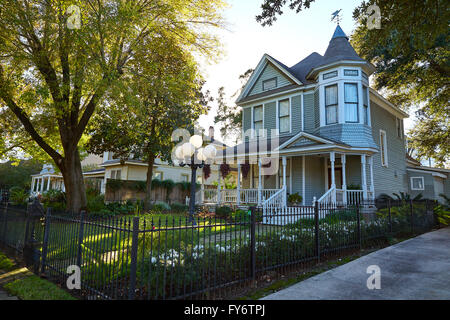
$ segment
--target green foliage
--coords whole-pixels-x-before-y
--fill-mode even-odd
[[[188,206],[183,204],[178,203],[174,203],[170,205],[173,212],[178,213],[184,213],[188,211]]]
[[[158,213],[167,212],[171,210],[171,206],[165,202],[159,201],[158,201],[151,207],[152,211]]]
[[[12,187],[10,190],[10,201],[12,201],[12,203],[18,205],[22,205],[26,204],[29,195],[26,191],[21,188],[17,186],[16,187]]]
[[[106,187],[111,189],[112,191],[116,191],[120,190],[123,186],[124,185],[124,181],[123,180],[113,179],[107,179]]]
[[[220,206],[222,207],[217,207],[216,210],[215,214],[218,218],[222,218],[226,219],[230,218],[232,213],[232,209],[230,207],[226,206]]]
[[[87,209],[88,213],[93,212],[99,212],[104,209],[106,208],[104,201],[104,195],[89,195],[88,193],[87,198]]]
[[[434,208],[434,212],[436,215],[439,222],[440,223],[448,226],[450,223],[450,212],[449,208],[443,205],[439,205]]]
[[[369,0],[361,3],[355,10],[353,15],[358,24],[355,32],[352,37],[352,44],[360,56],[375,65],[376,71],[374,84],[376,89],[386,91],[390,101],[406,110],[415,107],[417,119],[409,134],[414,149],[419,160],[431,158],[435,159],[439,165],[449,160],[450,148],[450,114],[448,110],[449,89],[448,84],[450,71],[449,64],[450,53],[448,37],[449,33],[448,22],[450,18],[448,3],[444,0],[435,0],[424,2],[417,2],[390,0],[379,1]],[[369,30],[367,26],[367,7],[375,2],[381,10],[381,29],[375,29]]]
[[[288,197],[288,202],[291,203],[297,203],[295,204],[301,203],[303,199],[301,195],[298,194],[300,193],[293,193],[295,194],[290,194]]]
[[[46,208],[50,207],[54,210],[59,211],[64,211],[66,208],[66,196],[65,192],[58,190],[48,190],[42,194],[41,201]]]
[[[16,186],[22,188],[26,190],[30,188],[31,178],[30,180],[30,175],[40,172],[42,168],[42,164],[37,161],[33,160],[22,160],[17,163],[10,161],[4,163],[0,163],[0,188],[11,187]]]
[[[1,252],[0,253],[0,271],[5,271],[7,272],[13,269],[15,265],[13,261],[6,256],[6,255]]]
[[[422,199],[423,197],[423,195],[421,193],[417,195],[413,198],[411,198],[411,195],[407,193],[403,192],[398,192],[400,193],[393,193],[397,200],[402,201],[411,201],[409,200],[417,201]]]
[[[146,185],[146,181],[133,181],[127,185],[132,190],[139,192],[145,192],[147,187]]]
[[[350,184],[348,185],[347,186],[347,190],[362,190],[361,186],[359,185],[354,184]]]
[[[240,209],[238,209],[232,213],[232,217],[233,221],[240,222],[249,222],[251,219],[251,214],[248,213],[250,212]]]

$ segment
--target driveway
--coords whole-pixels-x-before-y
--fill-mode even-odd
[[[261,300],[339,300],[344,299],[352,300],[383,299],[418,299],[422,300],[433,299],[439,299],[450,300],[450,228],[446,228],[431,232],[369,254],[351,262],[308,279],[264,298]],[[368,279],[372,273],[367,273],[367,268],[374,265],[380,266],[380,289],[369,290],[367,286]]]

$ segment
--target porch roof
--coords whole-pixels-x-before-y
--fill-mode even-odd
[[[328,138],[323,137],[316,134],[312,134],[304,132],[299,132],[298,134],[286,136],[250,140],[218,152],[215,159],[227,159],[244,158],[250,156],[265,156],[269,157],[274,155],[291,154],[314,154],[332,151],[337,151],[351,153],[357,151],[363,153],[373,153],[378,151],[372,148],[356,148],[344,143]]]

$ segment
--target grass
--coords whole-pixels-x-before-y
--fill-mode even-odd
[[[35,275],[26,268],[17,266],[12,259],[8,258],[4,253],[0,252],[0,286],[10,294],[17,297],[22,300],[77,300],[67,292],[56,285]]]
[[[54,284],[35,275],[31,275],[20,279],[18,279],[6,284],[4,287],[9,293],[18,297],[23,300],[76,300],[74,297]]]

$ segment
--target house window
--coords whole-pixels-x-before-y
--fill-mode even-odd
[[[251,164],[252,170],[252,187],[254,188],[258,188],[259,180],[259,168],[257,164],[253,164],[252,166]]]
[[[182,182],[189,182],[189,175],[187,174],[182,174],[181,176]]]
[[[381,162],[382,166],[383,166],[387,167],[388,163],[387,150],[387,143],[386,132],[382,130],[380,130],[380,146]]]
[[[344,86],[345,108],[345,118],[346,122],[350,122],[354,123],[358,122],[358,87],[356,83],[345,83]]]
[[[111,173],[111,179],[115,179],[120,180],[121,178],[121,170],[112,170]]]
[[[364,124],[368,125],[369,123],[369,116],[368,99],[368,88],[365,86],[363,86],[363,98],[364,116]]]
[[[263,128],[263,106],[258,106],[253,108],[253,128],[255,131],[256,132],[256,136],[258,136],[260,135]]]
[[[279,132],[281,133],[285,133],[290,132],[290,106],[289,99],[287,99],[279,102],[279,108],[278,112],[279,116]]]
[[[161,172],[154,172],[153,175],[153,179],[156,179],[162,181],[163,179],[163,173]]]
[[[424,190],[424,178],[422,177],[411,177],[411,190]]]
[[[396,124],[397,132],[397,136],[398,138],[402,138],[402,120],[400,118],[396,118]]]
[[[338,86],[336,85],[333,85],[325,87],[325,104],[326,120],[326,124],[334,124],[338,122],[337,110],[338,104]]]
[[[329,79],[335,77],[339,76],[338,75],[338,72],[337,71],[333,71],[328,73],[323,74],[323,80]]]
[[[358,70],[356,70],[344,69],[344,76],[357,76],[359,75]]]
[[[277,77],[269,79],[268,80],[264,80],[262,83],[262,90],[265,91],[273,89],[277,87]]]

